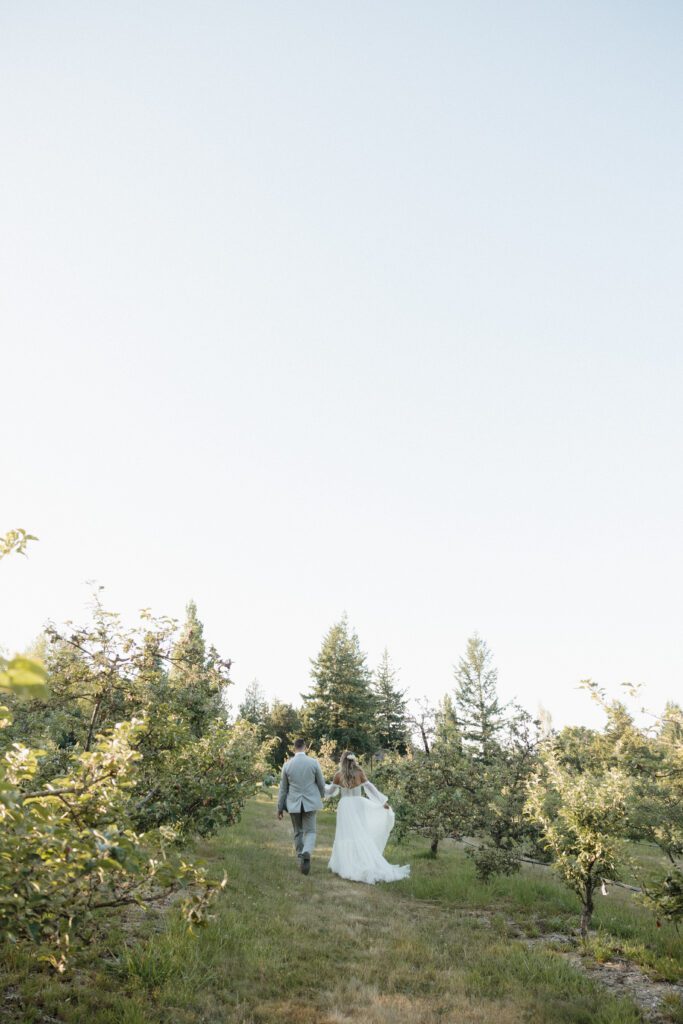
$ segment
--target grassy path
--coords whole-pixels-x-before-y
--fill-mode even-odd
[[[297,873],[289,822],[276,823],[273,799],[262,795],[248,805],[241,824],[197,848],[216,874],[226,871],[231,882],[216,911],[213,922],[189,937],[172,912],[146,917],[141,935],[119,930],[110,935],[106,950],[94,950],[70,977],[62,980],[28,967],[18,954],[5,965],[9,996],[0,1007],[0,1021],[79,1024],[228,1024],[437,1024],[634,1024],[641,1019],[629,1001],[616,999],[551,949],[531,948],[511,938],[507,917],[460,903],[438,887],[456,862],[431,862],[417,856],[418,847],[388,850],[389,860],[403,863],[411,852],[413,878],[392,885],[371,887],[343,881],[326,871],[334,825],[334,815],[321,814],[318,846],[309,878]]]

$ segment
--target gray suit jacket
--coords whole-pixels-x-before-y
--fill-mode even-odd
[[[278,812],[286,810],[291,813],[303,811],[316,811],[322,809],[323,804],[322,799],[325,792],[325,783],[321,768],[316,760],[303,753],[296,755],[283,765],[278,797]]]

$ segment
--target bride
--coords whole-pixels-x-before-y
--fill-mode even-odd
[[[401,866],[389,864],[382,855],[395,820],[394,813],[387,800],[366,777],[352,752],[346,750],[342,755],[338,772],[334,776],[333,782],[325,787],[325,798],[341,793],[341,798],[338,805],[335,837],[331,857],[327,866],[342,878],[371,884],[398,880],[409,875],[410,865]],[[368,799],[363,798],[361,790],[364,789]]]

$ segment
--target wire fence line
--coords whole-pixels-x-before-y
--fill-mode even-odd
[[[601,878],[602,888],[601,890],[603,895],[608,895],[605,887],[609,885],[613,885],[637,894],[641,894],[645,891],[640,887],[634,886],[617,880],[606,878]],[[545,862],[523,855],[519,858],[521,862],[545,868],[552,868],[552,863]],[[480,845],[467,839],[453,836],[452,838],[464,845],[477,849]]]

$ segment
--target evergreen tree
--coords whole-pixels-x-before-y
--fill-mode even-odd
[[[405,691],[400,691],[396,685],[396,673],[391,663],[388,651],[385,647],[379,666],[374,675],[374,691],[376,703],[376,725],[378,746],[384,749],[395,750],[402,754],[406,753],[409,740],[409,731],[407,719],[407,702],[405,698]]]
[[[206,645],[203,633],[203,625],[198,618],[195,600],[190,600],[186,606],[186,619],[177,642],[174,647],[172,655],[173,667],[172,678],[180,673],[184,673],[188,668],[203,668],[206,660]]]
[[[666,743],[674,744],[683,742],[683,711],[678,703],[672,701],[668,701],[659,724],[659,738]]]
[[[474,752],[484,760],[490,757],[497,735],[503,727],[504,706],[500,703],[497,692],[497,670],[492,663],[492,655],[485,641],[475,633],[468,641],[466,654],[459,662],[454,671],[456,681],[455,702],[465,743],[474,748]]]
[[[222,697],[222,690],[228,681],[225,673],[229,668],[229,662],[215,663],[212,650],[211,657],[207,655],[202,622],[198,619],[195,601],[189,601],[186,610],[186,619],[177,642],[173,648],[171,656],[172,667],[169,677],[169,685],[172,693],[171,700],[179,705],[186,716],[192,732],[197,736],[202,736],[212,721],[218,717],[226,717]]]
[[[310,692],[302,695],[304,702],[303,713],[305,730],[311,742],[317,745],[325,738],[335,743],[335,757],[346,747],[360,753],[373,751],[377,743],[375,724],[375,698],[371,688],[371,674],[366,665],[366,656],[361,650],[357,635],[350,630],[347,619],[345,615],[339,622],[333,625],[325,636],[317,659],[311,659],[313,686]]]
[[[461,751],[462,741],[461,730],[454,701],[450,695],[446,694],[440,702],[435,715],[435,743],[447,743]]]
[[[160,637],[154,630],[150,629],[144,634],[141,656],[139,661],[138,680],[151,690],[162,691],[168,681],[164,663],[164,653]]]
[[[290,704],[276,700],[268,707],[263,723],[263,730],[265,738],[275,738],[277,742],[273,747],[270,755],[270,759],[275,767],[279,767],[283,764],[292,748],[294,741],[301,732],[301,720],[299,712]]]
[[[232,666],[232,660],[221,657],[215,645],[211,644],[208,649],[206,661],[206,668],[211,679],[213,688],[220,695],[221,715],[224,720],[229,719],[230,705],[228,698],[228,688],[233,684],[229,674]]]
[[[268,703],[266,699],[264,691],[255,678],[246,688],[244,699],[238,708],[238,717],[255,725],[261,729],[264,725],[268,710]]]
[[[539,728],[540,738],[545,740],[551,737],[553,733],[552,713],[541,703],[539,703],[538,708],[537,718],[539,722]]]

